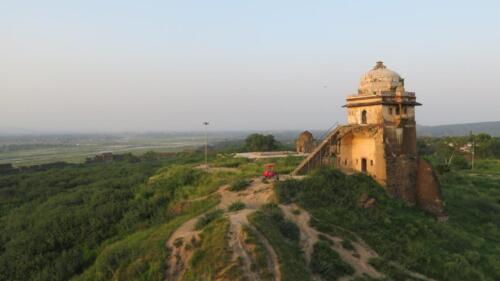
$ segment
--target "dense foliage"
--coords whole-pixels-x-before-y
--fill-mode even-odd
[[[393,262],[409,269],[440,280],[500,280],[500,200],[499,176],[481,177],[465,174],[449,173],[442,180],[447,207],[446,211],[450,217],[448,223],[439,223],[432,217],[427,215],[415,208],[409,208],[399,201],[389,198],[380,186],[369,177],[362,175],[347,176],[335,170],[321,169],[302,180],[289,180],[277,184],[277,191],[280,202],[297,202],[310,211],[314,218],[313,225],[322,231],[354,239],[359,235],[381,255],[383,266],[379,267],[394,278],[398,273],[390,272],[388,266]],[[361,196],[366,196],[377,199],[374,208],[365,208],[357,203]]]
[[[343,276],[350,275],[354,274],[354,269],[348,264],[343,261],[338,253],[331,248],[329,242],[319,240],[314,246],[313,253],[311,259],[310,265],[312,272],[319,274],[323,280],[328,281],[334,281]]]
[[[310,272],[306,264],[302,250],[299,244],[300,233],[298,227],[292,222],[285,219],[282,211],[276,204],[270,204],[262,206],[261,210],[249,216],[250,221],[266,238],[276,252],[280,261],[280,268],[283,280],[296,281],[305,281],[310,280]]]
[[[183,209],[166,212],[166,207],[173,205],[180,196],[187,196],[188,191],[201,193],[208,192],[205,182],[215,182],[203,172],[176,166],[170,167],[169,164],[188,162],[192,160],[191,155],[177,155],[170,158],[147,161],[116,161],[108,163],[91,163],[76,165],[71,165],[39,171],[18,172],[6,175],[0,175],[0,273],[0,280],[67,280],[92,265],[106,244],[125,237],[139,230],[145,230],[175,218],[184,213]],[[183,188],[189,185],[193,188]],[[156,171],[163,166],[163,170]]]
[[[273,135],[264,135],[255,133],[248,136],[245,140],[245,148],[249,151],[271,151],[279,149],[280,145]]]
[[[442,166],[457,169],[466,169],[471,168],[473,157],[475,160],[494,159],[500,159],[500,137],[493,137],[487,134],[481,133],[481,134],[458,137],[426,138],[422,138],[418,140],[418,146],[419,154],[424,156],[433,162],[435,166],[442,170]]]

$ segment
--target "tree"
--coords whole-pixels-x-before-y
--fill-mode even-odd
[[[276,141],[273,135],[264,135],[255,133],[248,136],[245,141],[245,146],[246,150],[251,151],[271,151],[276,150],[278,149],[280,145],[278,141]]]

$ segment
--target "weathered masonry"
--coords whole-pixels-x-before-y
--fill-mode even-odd
[[[346,104],[348,125],[338,126],[332,130],[296,169],[293,174],[305,173],[314,168],[326,165],[334,166],[347,173],[360,172],[368,174],[381,184],[391,196],[402,199],[410,205],[419,204],[422,208],[439,216],[442,215],[443,204],[439,185],[429,165],[417,156],[415,107],[422,105],[416,101],[415,93],[405,91],[403,78],[395,72],[390,70],[381,62],[377,62],[373,69],[362,76],[357,94],[348,96]]]

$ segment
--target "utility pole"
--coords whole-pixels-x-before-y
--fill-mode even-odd
[[[472,155],[471,164],[471,170],[474,170],[475,158],[475,145],[476,147],[475,141],[475,137],[472,133],[472,130],[470,133],[472,140],[471,155],[472,153],[471,157]]]
[[[205,139],[205,165],[208,170],[208,139],[207,128],[209,124],[210,123],[206,121],[202,123],[204,125]]]

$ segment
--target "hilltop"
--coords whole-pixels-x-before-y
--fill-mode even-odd
[[[389,198],[376,182],[364,175],[347,176],[333,169],[320,169],[305,177],[291,178],[286,176],[302,159],[295,157],[267,160],[275,163],[277,171],[282,175],[279,182],[263,181],[260,177],[264,161],[237,158],[223,153],[210,155],[211,169],[204,168],[202,154],[186,153],[142,157],[125,157],[113,162],[94,162],[0,175],[0,262],[1,280],[293,280],[498,280],[500,275],[498,242],[500,238],[500,185],[500,163],[495,160],[480,160],[476,171],[457,170],[441,174],[449,222],[441,223],[416,208],[409,208],[399,201]]]

